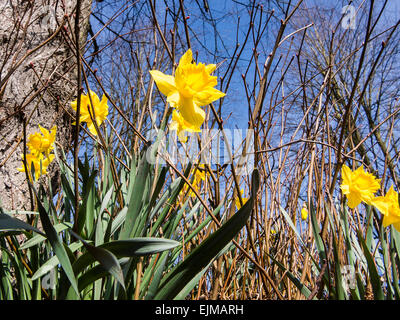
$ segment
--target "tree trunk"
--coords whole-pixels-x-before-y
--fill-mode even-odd
[[[72,136],[71,115],[73,111],[69,104],[76,96],[77,87],[76,58],[74,51],[74,16],[76,1],[70,0],[61,1],[57,0],[24,1],[0,0],[0,194],[1,206],[7,210],[24,209],[30,210],[30,196],[25,172],[20,172],[16,169],[22,167],[21,155],[24,147],[24,122],[26,126],[26,135],[39,131],[38,124],[49,130],[57,124],[57,131],[56,142],[67,150],[71,143]],[[80,43],[81,47],[85,44],[87,35],[92,0],[83,0],[81,6]],[[57,180],[57,170],[53,162],[49,169],[49,174],[53,181]]]

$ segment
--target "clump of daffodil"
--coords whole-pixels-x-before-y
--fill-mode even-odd
[[[398,199],[398,193],[394,190],[392,185],[388,191],[385,196],[380,196],[376,197],[371,201],[372,205],[376,207],[383,215],[383,221],[382,221],[384,228],[392,224],[396,230],[400,232],[400,211]]]
[[[364,202],[370,205],[371,201],[374,197],[374,193],[380,188],[380,180],[370,173],[364,171],[363,166],[361,166],[353,172],[347,165],[343,165],[342,170],[342,177],[343,181],[340,187],[342,191],[346,196],[348,200],[348,206],[351,208],[355,208],[359,203]]]
[[[301,218],[303,221],[307,220],[308,216],[308,210],[304,202],[301,210]]]
[[[32,166],[34,169],[35,179],[38,180],[41,175],[47,174],[47,169],[49,165],[54,159],[54,154],[50,154],[48,157],[44,157],[42,153],[37,154],[28,153],[26,156],[26,163],[30,180],[32,181],[31,173],[32,171]],[[25,167],[23,163],[22,164],[22,168],[18,168],[17,170],[21,172],[25,172]],[[22,153],[22,159],[24,158]]]
[[[56,138],[57,126],[53,126],[50,132],[46,129],[39,125],[40,132],[36,132],[30,135],[29,135],[27,143],[28,152],[26,155],[26,167],[27,165],[29,179],[32,181],[31,173],[33,167],[36,181],[41,175],[47,174],[47,168],[54,159],[54,154],[49,154],[54,148],[54,143]],[[24,159],[24,154],[21,154],[22,160],[22,167],[16,169],[21,172],[25,172]]]
[[[184,121],[179,122],[180,126],[177,127],[179,136],[179,130],[194,131],[199,131],[205,119],[205,112],[201,107],[209,104],[217,100],[226,94],[214,88],[217,84],[217,77],[211,75],[216,68],[216,64],[210,64],[206,65],[202,63],[194,64],[191,48],[181,57],[174,76],[165,74],[157,70],[151,70],[150,73],[161,93],[167,96],[167,101],[170,105],[178,110],[180,115]]]
[[[50,132],[46,129],[39,125],[40,132],[36,132],[28,136],[27,146],[33,155],[38,155],[43,152],[49,158],[50,153],[53,149],[56,136],[57,126],[53,127]]]
[[[240,203],[239,197],[236,197],[235,202],[237,208],[238,210],[243,206]],[[243,197],[244,193],[244,191],[242,188],[240,191],[243,204],[247,202],[246,201],[249,199],[245,197]]]
[[[83,94],[81,95],[80,114],[80,122],[86,122],[89,130],[93,135],[98,135],[94,123],[94,119],[99,127],[106,118],[108,114],[108,101],[107,97],[103,94],[101,101],[95,92],[89,90],[89,94],[85,95]],[[77,108],[77,100],[71,102],[71,106],[76,112]],[[91,100],[93,104],[93,109],[90,101]],[[76,125],[75,121],[71,124]],[[90,98],[88,97],[90,93]]]

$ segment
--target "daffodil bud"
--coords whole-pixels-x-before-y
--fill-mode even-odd
[[[304,202],[302,209],[301,210],[301,218],[303,221],[307,220],[308,216],[308,210]]]

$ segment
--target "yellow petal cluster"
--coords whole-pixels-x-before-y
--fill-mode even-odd
[[[98,135],[94,123],[94,119],[97,124],[97,127],[101,125],[108,115],[108,101],[107,97],[103,94],[101,101],[100,100],[96,93],[89,89],[89,94],[85,95],[83,94],[81,95],[80,114],[80,122],[86,122],[89,130],[93,135]],[[77,100],[71,101],[71,106],[76,113],[77,107]],[[90,98],[93,104],[93,109],[90,100]],[[75,125],[75,122],[72,123]]]
[[[346,196],[348,200],[348,205],[350,208],[354,208],[362,202],[364,202],[367,204],[371,204],[371,200],[374,198],[374,194],[380,187],[380,179],[378,179],[373,175],[363,170],[363,166],[361,166],[353,172],[347,165],[343,165],[342,170],[342,177],[343,181],[340,187],[342,191]]]
[[[54,159],[54,154],[49,154],[54,148],[54,143],[56,138],[57,126],[53,126],[50,132],[45,128],[39,125],[40,132],[36,132],[30,135],[29,135],[27,143],[28,151],[29,151],[26,155],[26,164],[27,166],[29,179],[32,181],[31,173],[33,168],[36,181],[41,175],[47,174],[47,169],[49,165]],[[24,159],[24,154],[21,154],[22,162],[22,167],[16,169],[21,172],[25,172]]]
[[[39,154],[39,155],[35,155],[30,153],[26,155],[26,161],[28,172],[28,174],[31,180],[33,179],[31,178],[32,166],[34,169],[35,179],[38,180],[41,175],[47,174],[47,169],[49,165],[54,159],[54,154],[50,154],[49,157],[44,157],[42,153]],[[25,172],[25,168],[23,162],[22,164],[22,168],[18,168],[17,170],[21,172]],[[22,155],[21,154],[23,160],[23,153]]]
[[[206,65],[202,63],[193,63],[193,58],[191,48],[181,57],[174,76],[165,74],[157,70],[151,70],[150,73],[161,93],[167,96],[167,102],[180,113],[175,112],[175,119],[173,119],[173,127],[179,133],[185,130],[198,132],[205,119],[205,112],[201,107],[209,104],[226,95],[224,93],[214,88],[217,84],[217,77],[210,74],[217,68],[215,64]]]
[[[46,156],[49,156],[54,147],[54,144],[56,136],[57,127],[55,125],[50,132],[46,129],[39,125],[40,132],[36,132],[28,136],[27,146],[32,154],[38,155],[41,153],[45,153]]]
[[[308,210],[305,204],[303,204],[303,206],[301,210],[301,218],[303,221],[307,220],[308,216]]]

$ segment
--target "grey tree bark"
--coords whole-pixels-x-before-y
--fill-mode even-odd
[[[69,102],[76,98],[77,84],[76,63],[77,59],[74,53],[74,16],[76,1],[72,0],[46,0],[34,1],[0,0],[0,201],[6,210],[29,209],[30,204],[28,186],[25,173],[17,170],[21,165],[21,154],[23,154],[24,124],[26,122],[26,136],[39,130],[38,124],[50,130],[54,124],[58,126],[56,141],[66,149],[71,145],[72,133],[71,119],[72,111]],[[83,0],[81,5],[80,46],[84,46],[88,31],[92,0]],[[50,167],[49,174],[54,179],[57,171],[54,165]]]

